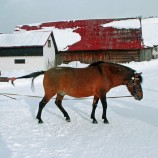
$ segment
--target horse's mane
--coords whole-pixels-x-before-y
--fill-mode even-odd
[[[115,63],[102,61],[96,61],[98,62],[94,62],[89,65],[89,68],[91,66],[100,66],[98,65],[104,63],[105,63],[111,66],[110,67],[111,72],[117,74],[115,73],[120,73],[120,71],[125,71],[126,69],[128,73],[129,72],[130,77],[133,77],[136,72],[135,70],[129,67]],[[141,75],[139,76],[138,77],[140,81],[141,84],[143,82],[143,78]],[[99,71],[101,72],[101,68],[99,67]]]
[[[103,61],[96,61],[98,62],[94,62],[89,65],[90,66],[97,66],[102,63],[106,63]]]
[[[135,70],[126,66],[125,66],[115,63],[102,61],[96,61],[98,62],[94,62],[89,65],[89,67],[92,66],[98,66],[100,64],[105,63],[115,67],[119,67],[119,68],[123,67],[127,69],[128,70],[134,71],[135,73]]]
[[[108,65],[109,65],[109,70],[110,68],[111,73],[118,74],[122,73],[123,71],[123,73],[126,72],[129,77],[133,77],[136,71],[133,69],[126,66],[115,63],[110,62],[98,61],[97,62],[91,63],[89,66],[89,67],[94,66],[99,66],[100,64],[104,64],[104,63]],[[141,76],[139,77],[142,82],[142,77]],[[100,69],[102,68],[98,67],[101,68],[98,70],[102,71]]]

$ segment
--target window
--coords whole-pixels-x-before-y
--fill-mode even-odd
[[[16,64],[25,64],[25,59],[15,59],[14,62]]]
[[[51,47],[51,40],[48,40],[48,47]]]
[[[154,49],[157,53],[158,49],[158,46],[154,46]]]

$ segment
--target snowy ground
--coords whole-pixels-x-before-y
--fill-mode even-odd
[[[43,124],[38,124],[35,118],[37,111],[40,98],[31,98],[24,96],[11,96],[16,98],[16,100],[0,95],[0,158],[157,158],[158,154],[158,93],[158,60],[151,60],[153,61],[137,63],[133,62],[126,65],[135,69],[139,72],[143,72],[144,79],[143,84],[144,97],[142,101],[137,101],[132,98],[108,99],[108,107],[107,114],[110,124],[103,124],[101,119],[102,109],[100,102],[97,109],[96,114],[99,124],[92,124],[90,118],[92,99],[80,100],[64,100],[63,105],[68,112],[71,118],[71,122],[67,123],[60,112],[54,104],[53,98],[44,109],[42,117],[45,123]],[[22,80],[18,80],[15,82],[16,86],[14,87],[9,83],[0,83],[0,87],[1,93],[15,93],[23,95],[34,95],[43,96],[42,81],[42,75],[35,80],[35,93],[32,92],[30,87],[31,81],[30,79]],[[111,90],[108,94],[108,96],[130,95],[124,86],[120,86]],[[25,74],[28,72],[20,71],[21,72],[14,71],[12,72],[2,72],[2,76],[16,76]]]

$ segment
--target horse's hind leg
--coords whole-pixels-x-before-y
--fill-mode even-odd
[[[42,111],[45,106],[48,102],[49,100],[45,98],[47,97],[43,97],[43,98],[39,104],[39,107],[38,112],[36,118],[40,121],[37,123],[43,123],[43,120],[41,118]]]
[[[95,110],[96,110],[99,99],[99,98],[94,96],[92,107],[91,118],[92,119],[93,119],[92,123],[97,124],[98,123],[95,117]]]
[[[63,108],[62,104],[63,96],[62,96],[59,94],[58,93],[55,101],[55,103],[60,110],[63,114],[66,119],[67,122],[70,122],[71,121],[69,116],[65,109]]]
[[[106,94],[105,96],[101,98],[101,102],[103,107],[103,113],[102,118],[104,121],[104,123],[108,124],[109,122],[107,119],[106,113],[107,107]]]

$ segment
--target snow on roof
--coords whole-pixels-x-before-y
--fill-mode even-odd
[[[70,28],[64,29],[60,29],[53,27],[49,28],[47,27],[43,27],[42,30],[49,30],[53,31],[53,32],[55,39],[58,50],[59,51],[64,51],[68,50],[68,47],[80,41],[81,40],[81,36],[78,33],[74,32],[73,31],[78,28],[74,28],[72,29]]]
[[[111,22],[104,24],[103,24],[100,26],[107,27],[111,27],[121,29],[123,28],[128,29],[139,29],[140,27],[140,23],[139,19],[126,19],[124,20],[120,20]]]
[[[42,27],[41,29],[37,30],[27,31],[23,29],[18,29],[19,31],[24,33],[25,32],[39,32],[44,31],[44,32],[46,31],[53,32],[53,33],[55,40],[58,50],[59,51],[64,51],[68,50],[69,46],[70,46],[80,41],[81,40],[81,36],[78,33],[74,32],[72,32],[78,28],[79,27],[75,28],[72,28],[60,29],[53,27]],[[33,24],[31,25],[31,24],[28,26],[34,26]],[[16,33],[18,33],[17,31]]]
[[[51,32],[22,32],[22,33],[6,34],[0,34],[0,47],[13,47],[30,46],[44,46],[49,37],[50,36]]]
[[[115,50],[126,49],[130,50],[131,49],[141,49],[142,45],[141,44],[141,30],[136,28],[137,29],[120,29],[116,28],[104,27],[101,25],[114,21],[118,21],[118,19],[93,19],[89,20],[83,20],[67,21],[51,22],[38,24],[24,25],[19,26],[19,24],[16,28],[16,31],[25,30],[30,31],[48,29],[53,31],[56,43],[59,51],[68,50],[66,51],[87,50],[110,50],[114,49]],[[130,39],[131,40],[126,40],[126,39]],[[66,34],[62,33],[65,32]],[[70,43],[68,41],[69,39]]]
[[[144,46],[145,45],[149,46],[158,45],[158,18],[145,18],[147,19],[143,19],[142,22],[142,34],[144,42]]]
[[[56,43],[59,51],[67,50],[79,50],[83,49],[86,50],[119,49],[136,49],[144,46],[148,46],[152,47],[154,45],[158,45],[158,18],[152,18],[142,18],[141,21],[142,27],[141,27],[139,18],[112,19],[82,20],[57,22],[40,23],[25,25],[18,25],[16,28],[17,32],[34,30],[49,30],[53,31]],[[143,43],[141,42],[143,37]]]
[[[158,18],[143,18],[141,19],[142,25],[142,31],[143,43],[145,46],[149,46],[158,45]],[[127,19],[125,20],[120,20],[107,23],[102,25],[103,27],[107,27],[120,28],[118,29],[123,28],[127,29],[131,28],[132,29],[139,28],[141,27],[140,22],[140,20],[138,19]]]

